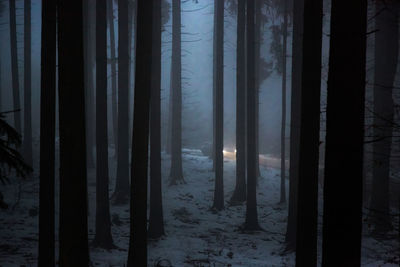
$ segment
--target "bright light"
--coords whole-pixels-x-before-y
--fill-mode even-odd
[[[237,150],[235,148],[234,152],[237,153]]]
[[[228,152],[225,150],[222,151],[224,155],[226,153]]]

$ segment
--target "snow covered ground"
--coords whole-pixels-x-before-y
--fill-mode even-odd
[[[260,166],[262,176],[259,180],[257,200],[258,206],[259,222],[264,231],[252,233],[243,233],[238,229],[244,221],[245,205],[232,207],[227,203],[233,193],[235,178],[235,162],[227,158],[224,163],[224,185],[226,205],[225,210],[215,213],[210,210],[213,198],[214,179],[211,160],[199,151],[184,149],[183,154],[184,177],[187,184],[168,187],[169,157],[163,153],[163,196],[165,227],[166,235],[160,240],[150,240],[148,245],[149,257],[149,266],[156,266],[161,261],[178,267],[183,266],[294,266],[294,253],[282,254],[284,245],[284,237],[286,229],[287,211],[286,205],[279,204],[279,192],[280,173],[278,169]],[[38,232],[38,178],[22,182],[14,179],[12,184],[1,188],[5,195],[5,199],[11,206],[8,211],[0,211],[0,266],[36,266]],[[129,235],[129,206],[117,206],[111,205],[112,229],[114,241],[118,248],[110,251],[91,248],[90,255],[93,266],[124,266],[127,258]],[[363,237],[363,266],[398,266],[399,258],[397,254],[399,247],[398,240],[378,241],[369,237]],[[89,223],[89,240],[94,237],[95,185],[95,173],[91,168],[88,181],[90,206]],[[110,156],[111,177],[114,177],[115,162]],[[368,235],[368,230],[365,226],[364,235]]]

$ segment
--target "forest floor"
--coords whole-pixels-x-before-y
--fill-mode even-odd
[[[216,266],[294,266],[294,253],[283,253],[287,218],[287,206],[279,203],[280,171],[274,167],[260,166],[261,171],[257,191],[258,210],[259,222],[264,231],[245,233],[239,230],[245,219],[245,205],[237,206],[229,206],[228,202],[234,189],[235,175],[235,161],[226,158],[224,164],[224,185],[226,206],[223,211],[216,213],[210,210],[213,198],[214,176],[212,170],[212,161],[198,150],[183,150],[183,160],[185,184],[169,186],[169,157],[163,153],[163,196],[165,228],[166,235],[159,240],[150,240],[148,247],[149,266],[156,266],[162,263],[177,267],[188,266]],[[38,201],[39,184],[38,177],[23,181],[14,178],[11,184],[1,188],[10,207],[7,211],[0,211],[0,266],[36,266],[38,234]],[[129,205],[117,206],[111,204],[112,231],[114,242],[118,249],[108,251],[91,247],[90,254],[93,266],[124,266],[127,259],[129,236]],[[391,233],[392,239],[383,241],[368,237],[368,227],[364,227],[362,254],[363,266],[398,266],[399,258],[398,254],[399,246],[396,232]],[[89,241],[94,238],[95,198],[95,170],[90,168],[88,181],[90,210],[89,219]],[[112,156],[110,159],[111,177],[114,177],[115,163]],[[321,251],[321,217],[320,215],[319,232],[319,255]],[[58,230],[58,212],[56,212],[56,225]],[[109,189],[111,196],[114,182]]]

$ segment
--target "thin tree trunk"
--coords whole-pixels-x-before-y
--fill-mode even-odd
[[[32,138],[31,103],[31,0],[24,0],[24,118],[23,153],[25,162],[32,166]]]
[[[150,129],[150,202],[149,223],[149,227],[148,229],[150,238],[160,238],[164,233],[164,225],[162,199],[161,161],[161,2],[159,1],[154,2],[153,35],[152,73],[151,96]]]
[[[293,28],[292,51],[292,76],[291,84],[292,88],[291,103],[290,142],[290,159],[289,182],[289,191],[288,220],[285,238],[286,246],[286,250],[291,251],[295,250],[296,243],[297,213],[297,188],[298,172],[299,150],[300,128],[300,117],[301,111],[300,106],[301,88],[302,52],[303,16],[304,3],[303,0],[293,1]]]
[[[258,223],[256,191],[256,184],[255,137],[255,87],[255,66],[254,62],[255,56],[255,25],[254,14],[255,8],[254,1],[247,1],[247,75],[247,148],[248,146],[247,155],[247,191],[246,214],[244,229],[249,231],[261,229]]]
[[[118,132],[118,124],[117,120],[118,116],[117,111],[117,78],[116,59],[117,61],[116,55],[115,40],[114,17],[114,9],[113,0],[107,0],[108,4],[108,11],[107,9],[108,15],[110,35],[110,45],[111,67],[111,91],[112,97],[111,104],[112,108],[113,128],[113,132],[115,152],[115,157],[117,156]]]
[[[95,237],[93,242],[94,246],[106,249],[110,249],[114,247],[111,232],[110,210],[109,203],[109,179],[108,156],[108,137],[107,108],[107,18],[107,4],[106,0],[97,0],[96,5],[96,93],[96,228]]]
[[[20,106],[19,77],[18,58],[17,43],[16,20],[16,13],[15,0],[9,0],[9,7],[10,29],[10,36],[11,58],[11,71],[12,77],[13,99],[13,107],[15,111],[13,114],[14,116],[14,126],[17,132],[21,135],[21,117]]]
[[[367,0],[356,0],[352,1],[332,1],[331,28],[327,106],[325,173],[324,192],[323,230],[322,259],[322,266],[360,266],[361,250],[362,216],[362,183],[363,157],[365,81]]]
[[[393,130],[394,110],[393,89],[398,57],[398,29],[398,3],[384,3],[376,2],[375,7],[377,15],[375,19],[375,23],[377,31],[375,34],[375,68],[374,91],[374,138],[385,138],[373,144],[373,175],[370,210],[371,221],[374,226],[374,234],[380,236],[384,235],[388,231],[392,229],[389,202],[390,161]]]
[[[287,0],[285,0],[284,5],[284,12],[283,17],[284,15],[283,30],[283,39],[282,62],[282,108],[281,131],[281,174],[280,197],[280,203],[286,203],[286,182],[285,184],[286,176],[286,168],[285,164],[286,158],[286,72],[287,66],[286,68],[287,56],[287,43],[288,13],[287,8],[288,4]]]
[[[256,128],[255,132],[256,136],[255,138],[256,148],[256,169],[257,185],[258,183],[258,178],[262,175],[260,174],[259,157],[259,106],[260,80],[260,73],[261,51],[261,41],[262,37],[261,32],[261,18],[262,14],[261,13],[262,9],[261,4],[261,0],[255,0],[255,43],[255,84],[256,88],[255,92],[256,114],[255,112]]]
[[[304,27],[302,51],[302,55],[308,60],[303,62],[302,66],[301,111],[301,120],[299,156],[298,193],[297,243],[296,260],[296,266],[317,266],[317,240],[318,206],[318,189],[320,129],[320,105],[321,83],[322,35],[322,28],[323,0],[304,0]]]
[[[224,104],[223,93],[224,89],[223,76],[224,67],[223,64],[224,56],[223,58],[224,24],[224,0],[214,0],[216,3],[216,8],[215,12],[217,21],[216,22],[216,87],[215,102],[216,106],[215,129],[215,182],[214,197],[213,208],[217,210],[222,210],[224,207],[224,199],[223,176],[223,121],[224,109],[223,102]]]
[[[128,0],[119,0],[118,7],[118,85],[118,147],[117,151],[118,153],[116,183],[114,195],[114,200],[116,204],[123,204],[127,202],[129,197],[129,123],[129,106],[128,108],[129,101],[128,96],[129,98],[129,57],[128,34]]]
[[[182,166],[182,152],[181,154],[182,146],[182,98],[181,75],[181,4],[180,0],[173,0],[172,3],[173,7],[172,22],[173,33],[172,34],[172,66],[171,70],[172,72],[171,76],[172,82],[171,81],[172,91],[172,120],[171,143],[171,160],[170,183],[172,185],[184,182]]]
[[[230,202],[234,205],[242,203],[246,200],[246,147],[246,136],[245,129],[246,125],[245,118],[246,113],[245,106],[246,97],[245,58],[245,12],[246,4],[245,0],[238,0],[237,21],[237,40],[236,63],[237,64],[236,71],[236,86],[237,90],[236,95],[236,164],[236,183],[234,192]]]
[[[134,113],[133,126],[132,154],[135,153],[135,158],[132,162],[131,181],[131,205],[130,214],[131,220],[130,231],[129,250],[127,267],[140,266],[147,266],[147,189],[148,147],[149,125],[149,111],[150,105],[151,83],[152,78],[151,71],[152,59],[153,5],[154,1],[150,0],[138,0],[137,37],[137,51],[136,56],[135,79]]]
[[[41,61],[41,94],[40,117],[40,182],[39,205],[39,229],[38,262],[38,266],[50,267],[55,266],[55,184],[54,175],[55,177],[55,149],[56,93],[56,1],[42,1],[42,6]]]
[[[85,105],[84,74],[84,62],[82,1],[76,0],[63,0],[58,2],[57,14],[58,20],[58,31],[59,93],[60,149],[60,216],[59,241],[60,245],[59,258],[60,267],[69,266],[89,266],[89,261],[87,211],[87,205],[81,205],[87,202],[87,182],[85,128]]]

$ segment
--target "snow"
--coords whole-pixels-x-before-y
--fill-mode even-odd
[[[213,198],[214,176],[212,170],[212,161],[198,150],[183,149],[183,161],[185,184],[169,186],[169,176],[170,158],[167,154],[162,154],[164,215],[166,235],[159,240],[149,240],[148,249],[148,266],[155,266],[161,260],[175,266],[294,266],[295,253],[283,253],[287,216],[287,206],[279,203],[280,172],[273,163],[271,168],[260,165],[262,177],[260,177],[257,192],[259,222],[264,231],[244,233],[239,230],[245,219],[245,205],[237,206],[229,206],[228,202],[235,187],[235,161],[230,159],[224,160],[224,183],[225,209],[217,213],[210,210]],[[0,211],[0,266],[36,265],[38,233],[38,178],[34,178],[21,182],[13,178],[13,183],[1,189],[11,207],[8,211]],[[114,242],[118,248],[110,251],[91,248],[90,255],[93,266],[125,266],[127,258],[129,237],[129,205],[117,206],[111,205],[112,231]],[[388,263],[390,259],[400,261],[397,254],[400,245],[395,238],[385,241],[378,241],[370,237],[363,237],[363,266],[399,266],[394,263]],[[95,223],[95,171],[91,168],[88,179],[90,208],[89,221],[89,240],[93,239]],[[110,162],[111,177],[114,177],[115,162],[111,155]],[[18,198],[20,191],[20,199],[14,210],[12,207]],[[319,254],[321,254],[321,236],[319,236]],[[368,236],[368,229],[364,229],[364,235]],[[114,184],[112,179],[110,195]],[[319,234],[321,235],[321,215]],[[111,149],[109,154],[114,155]]]

